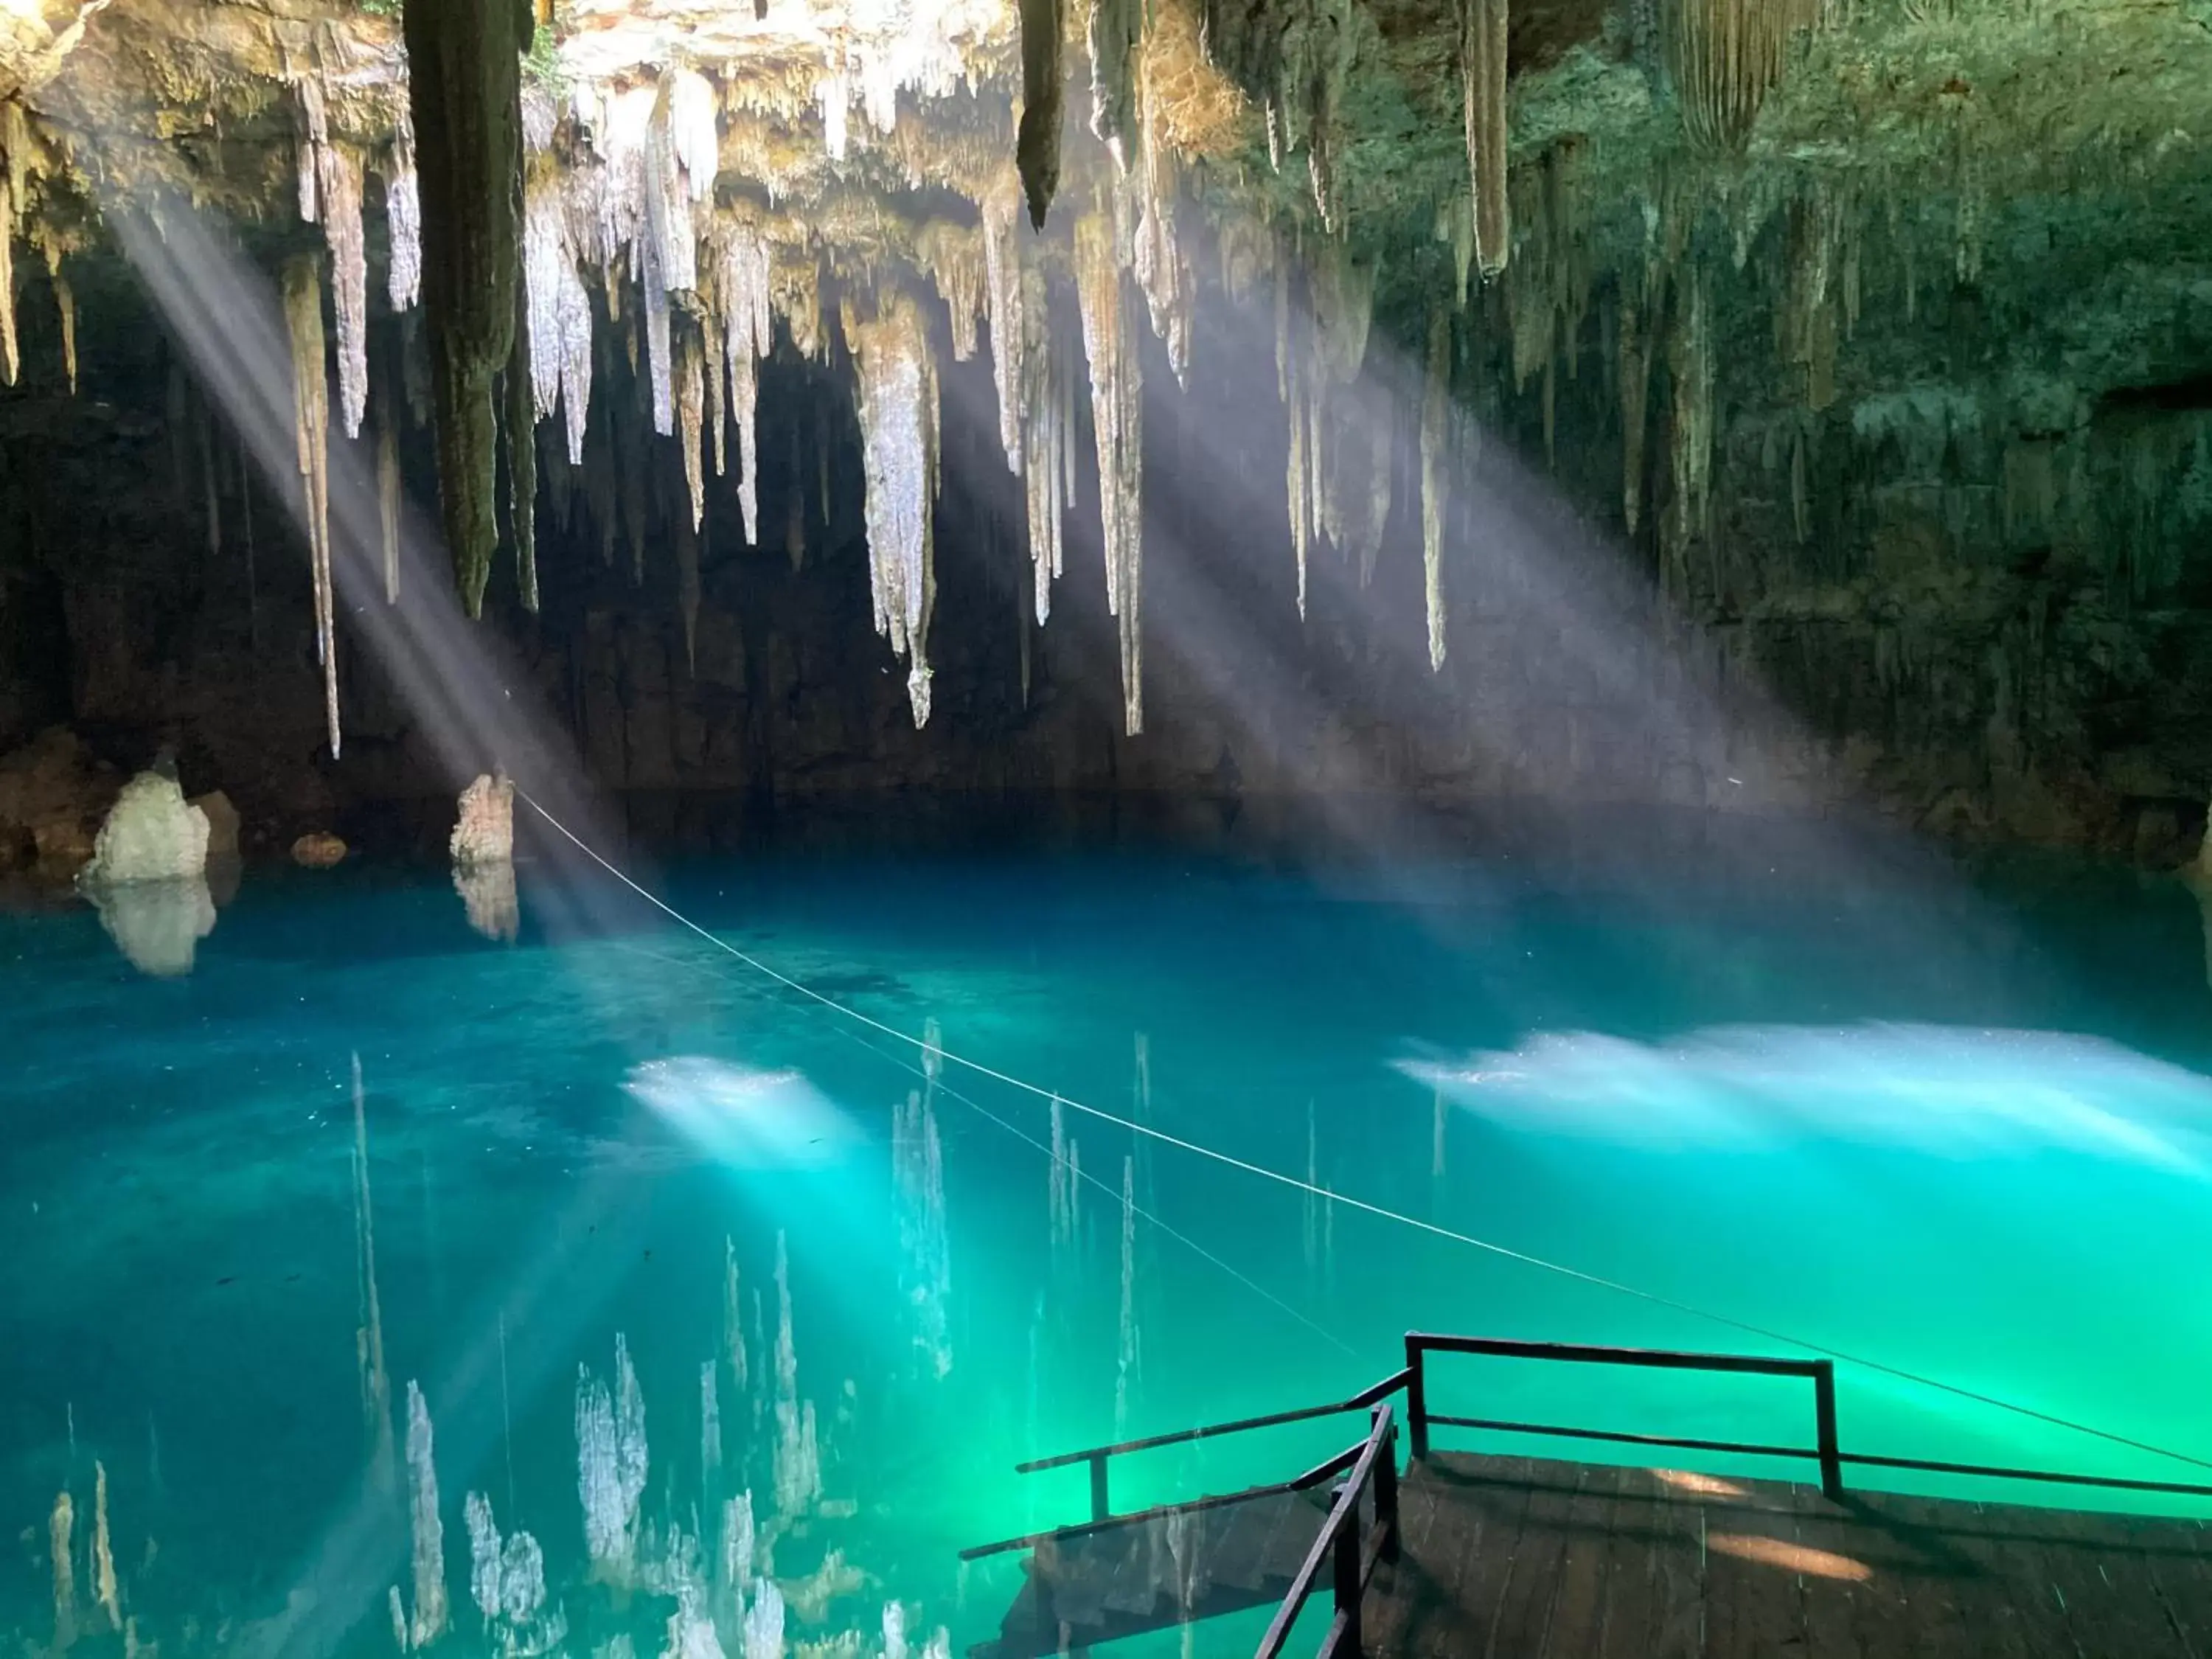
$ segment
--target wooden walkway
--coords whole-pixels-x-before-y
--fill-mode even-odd
[[[1808,1487],[1568,1463],[1437,1453],[1413,1468],[1401,1484],[1402,1560],[1379,1569],[1364,1606],[1368,1653],[1387,1659],[2212,1659],[2212,1532],[2199,1523],[1863,1494],[1840,1509]],[[1108,1531],[1042,1553],[998,1642],[973,1650],[983,1659],[1034,1659],[1275,1599],[1319,1530],[1326,1496],[1304,1492],[1178,1518]],[[1312,1619],[1324,1623],[1325,1591]]]

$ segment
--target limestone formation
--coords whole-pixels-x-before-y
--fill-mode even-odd
[[[511,863],[514,848],[514,784],[503,772],[478,775],[459,796],[457,822],[449,839],[449,857],[458,870]]]
[[[80,878],[81,884],[91,889],[138,882],[200,878],[205,873],[211,830],[208,813],[187,802],[174,777],[148,770],[135,776],[122,790],[98,834],[91,862]]]

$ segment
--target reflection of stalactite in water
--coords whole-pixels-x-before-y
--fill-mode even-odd
[[[700,1384],[702,1436],[702,1470],[710,1480],[719,1472],[722,1461],[721,1433],[716,1379],[717,1361],[708,1360],[702,1363]]]
[[[628,1586],[635,1579],[639,1506],[647,1481],[648,1458],[641,1395],[623,1334],[617,1334],[614,1390],[592,1376],[588,1367],[580,1366],[575,1408],[579,1487],[587,1553],[593,1578],[619,1587]]]
[[[95,1461],[95,1509],[93,1547],[94,1595],[106,1616],[110,1631],[121,1631],[124,1623],[119,1605],[118,1581],[112,1553],[107,1500],[107,1480],[103,1462]]]
[[[358,1054],[352,1057],[352,1092],[355,1135],[352,1152],[356,1254],[358,1321],[356,1334],[356,1355],[364,1423],[370,1439],[369,1466],[373,1479],[386,1491],[392,1486],[396,1473],[390,1380],[386,1370],[374,1250],[374,1224],[365,1115],[365,1092]]]
[[[58,1494],[49,1519],[48,1536],[52,1565],[54,1618],[54,1652],[64,1653],[76,1640],[76,1592],[72,1549],[73,1503],[66,1489]]]
[[[750,1389],[748,1355],[741,1320],[740,1276],[732,1240],[726,1235],[723,1318],[726,1353],[734,1389],[742,1395]]]
[[[778,1516],[793,1521],[810,1510],[821,1495],[820,1467],[814,1404],[799,1397],[787,1254],[785,1236],[778,1231],[775,1273],[779,1305],[775,1358],[775,1396],[774,1403],[777,1435],[774,1467]]]
[[[442,1552],[442,1531],[434,1468],[433,1428],[424,1398],[417,1383],[410,1380],[408,1388],[408,1429],[407,1442],[414,1601],[410,1628],[411,1645],[417,1649],[428,1645],[445,1632],[448,1614]]]
[[[1115,1437],[1121,1438],[1126,1428],[1131,1385],[1140,1375],[1140,1350],[1135,1305],[1136,1240],[1135,1175],[1133,1157],[1124,1157],[1121,1237],[1121,1280],[1115,1395]]]
[[[915,1316],[914,1346],[927,1356],[935,1377],[948,1376],[952,1364],[947,1310],[950,1285],[949,1243],[941,1141],[931,1098],[935,1087],[933,1077],[927,1092],[910,1091],[904,1106],[895,1109],[893,1124],[893,1176],[903,1262],[901,1290]],[[925,1066],[941,1066],[941,1056],[933,1046],[924,1048]]]

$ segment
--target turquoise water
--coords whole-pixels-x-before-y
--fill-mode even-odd
[[[1055,1194],[1049,1102],[805,1003],[605,881],[551,903],[550,870],[524,870],[520,940],[479,939],[443,874],[357,864],[325,875],[251,872],[184,976],[136,972],[88,909],[0,917],[0,1510],[24,1540],[0,1572],[0,1630],[52,1643],[55,1495],[70,1493],[69,1619],[104,1632],[94,1522],[103,1471],[117,1604],[163,1652],[392,1652],[391,1598],[419,1613],[409,1511],[409,1384],[428,1411],[453,1652],[499,1650],[471,1599],[467,1494],[538,1540],[570,1653],[664,1650],[680,1583],[696,1580],[730,1653],[744,1650],[714,1564],[722,1502],[750,1491],[759,1578],[781,1583],[787,1638],[879,1652],[884,1602],[902,1602],[915,1648],[942,1626],[956,1650],[991,1633],[1018,1578],[1011,1556],[961,1571],[959,1549],[1085,1516],[1084,1472],[1018,1477],[1018,1459],[1347,1394],[1394,1369],[1406,1329],[1792,1352],[1694,1309],[2210,1458],[2212,1016],[2197,906],[2179,885],[2065,864],[1994,874],[1709,848],[1595,859],[1520,849],[1378,872],[1141,848],[897,855],[862,847],[810,858],[758,853],[656,872],[678,908],[827,998],[1073,1101],[1394,1213],[1350,1208],[1064,1107],[1073,1201]],[[1802,1443],[1811,1411],[1798,1384],[1662,1377],[1462,1359],[1437,1362],[1437,1410]],[[1839,1382],[1845,1444],[1865,1450],[2189,1480],[2191,1469],[1849,1364]],[[588,1559],[576,1427],[580,1365],[616,1393],[617,1337],[634,1368],[649,1456],[621,1565]],[[1117,1462],[1119,1504],[1282,1477],[1357,1437],[1353,1418]],[[1399,1216],[1635,1286],[1645,1301],[1414,1228]],[[813,1411],[819,1492],[780,1443],[779,1389],[797,1426]],[[778,1380],[778,1251],[787,1262],[791,1378]],[[1196,1652],[1249,1651],[1247,1620],[1199,1632]],[[704,1434],[702,1366],[713,1369],[719,1434]]]

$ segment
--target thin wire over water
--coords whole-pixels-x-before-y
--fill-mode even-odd
[[[2201,1469],[2212,1470],[2212,1461],[2094,1426],[1712,1310],[1415,1218],[1297,1178],[1085,1103],[898,1030],[796,981],[697,924],[634,880],[568,829],[518,783],[515,793],[556,832],[616,879],[673,921],[757,973],[818,1005],[909,1046],[933,1052],[978,1075],[1225,1166],[1408,1228],[1606,1291],[2021,1418]]]

